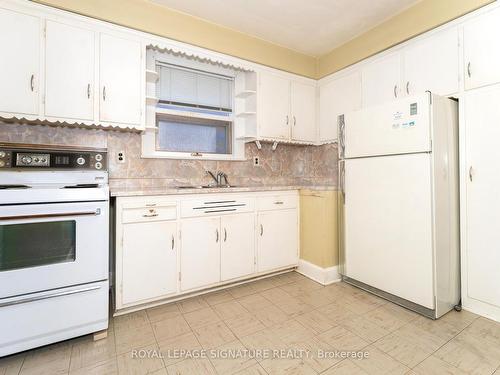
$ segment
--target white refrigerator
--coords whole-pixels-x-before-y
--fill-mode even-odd
[[[458,103],[454,100],[426,93],[339,116],[339,136],[340,234],[341,273],[345,281],[434,319],[438,318],[460,304],[459,239],[458,130]]]

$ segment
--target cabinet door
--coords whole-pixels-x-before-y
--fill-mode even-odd
[[[177,292],[177,248],[176,243],[177,227],[176,222],[165,221],[161,222],[152,222],[123,224],[122,287],[122,304],[140,303],[145,300],[156,299]]]
[[[316,89],[315,85],[307,84],[296,82],[291,82],[291,113],[292,117],[291,121],[292,129],[292,139],[297,141],[314,142],[316,141]]]
[[[107,35],[101,33],[100,42],[100,117],[101,121],[110,122],[119,124],[140,125],[141,121],[141,100],[142,96],[141,89],[142,76],[141,49],[141,44],[138,42]]]
[[[95,54],[95,34],[91,31],[50,21],[46,23],[46,72],[45,79],[46,85],[45,114],[49,116],[76,119],[92,120],[94,109],[93,103]]]
[[[248,275],[254,272],[255,264],[255,234],[254,213],[244,214],[230,215],[221,217],[221,235],[222,239],[221,246],[221,280],[228,280]]]
[[[259,106],[258,110],[259,122],[259,137],[277,139],[288,139],[290,134],[290,81],[279,76],[269,73],[260,73],[260,82],[258,94],[259,98]]]
[[[286,210],[278,210],[258,213],[258,257],[257,259],[259,272],[280,268],[297,264],[298,260],[298,236],[297,209],[288,209]]]
[[[466,241],[465,252],[467,287],[467,297],[500,307],[500,274],[499,270],[500,260],[499,244],[500,240],[500,197],[497,190],[500,185],[500,175],[498,171],[498,160],[500,160],[500,149],[497,142],[500,137],[500,108],[498,104],[500,100],[500,87],[496,86],[466,93],[465,99],[466,153],[465,157],[467,170],[466,195]]]
[[[2,56],[0,60],[0,111],[24,114],[38,114],[38,91],[40,76],[40,19],[35,17],[2,9],[0,9],[0,46],[2,50]]]
[[[184,220],[181,225],[181,239],[182,243],[181,254],[181,291],[207,286],[216,283],[220,281],[220,243],[222,238],[220,228],[220,217],[210,217]]]
[[[479,16],[464,25],[464,60],[465,88],[469,89],[500,82],[500,52],[500,46],[498,41],[500,33],[500,9],[497,8],[485,14]]]
[[[456,27],[433,35],[408,47],[404,52],[404,73],[405,77],[404,81],[403,90],[405,95],[412,95],[421,93],[428,91],[440,95],[449,95],[458,92],[458,78],[459,74],[458,69],[459,63],[458,59],[459,55],[458,48],[458,31]]]
[[[367,107],[379,104],[393,100],[400,96],[401,67],[400,54],[397,52],[385,56],[378,60],[371,62],[362,69],[362,87],[363,107]]]
[[[319,86],[319,112],[319,135],[320,141],[332,141],[338,139],[338,125],[337,120],[339,115],[360,109],[361,107],[361,77],[359,72],[355,72],[327,83]]]

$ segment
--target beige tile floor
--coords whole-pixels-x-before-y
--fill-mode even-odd
[[[0,375],[27,374],[302,374],[471,374],[500,374],[500,324],[464,311],[459,313],[452,311],[437,321],[430,320],[343,283],[339,283],[324,287],[296,273],[292,272],[245,285],[115,318],[111,321],[108,339],[93,342],[91,335],[0,359]],[[367,357],[362,359],[338,357],[342,353],[367,353]],[[229,359],[220,357],[225,353],[238,354]],[[133,353],[139,353],[146,358],[135,358]],[[181,349],[190,355],[179,355]],[[272,358],[276,353],[285,358]],[[327,352],[332,356],[320,356]],[[246,350],[252,355],[244,355]]]

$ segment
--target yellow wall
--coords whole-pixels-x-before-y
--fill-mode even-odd
[[[317,70],[317,78],[320,78],[346,67],[413,37],[461,16],[494,1],[492,0],[423,0],[369,31],[337,48],[319,59]]]
[[[177,40],[287,71],[312,78],[320,78],[346,67],[413,37],[456,18],[489,3],[494,0],[423,0],[376,27],[346,43],[318,59],[230,29],[169,9],[146,0],[34,0],[34,1],[128,27]]]
[[[202,47],[219,52],[308,77],[315,78],[317,59],[271,43],[167,8],[145,0],[33,0],[37,2],[117,24]]]
[[[338,241],[337,218],[337,191],[329,190],[330,191],[301,190],[300,195],[300,258],[323,268],[334,266],[338,264]]]

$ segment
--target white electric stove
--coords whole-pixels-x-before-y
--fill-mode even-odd
[[[0,333],[0,357],[17,352],[105,329],[108,325],[109,197],[106,149],[73,148],[60,146],[0,144]]]

